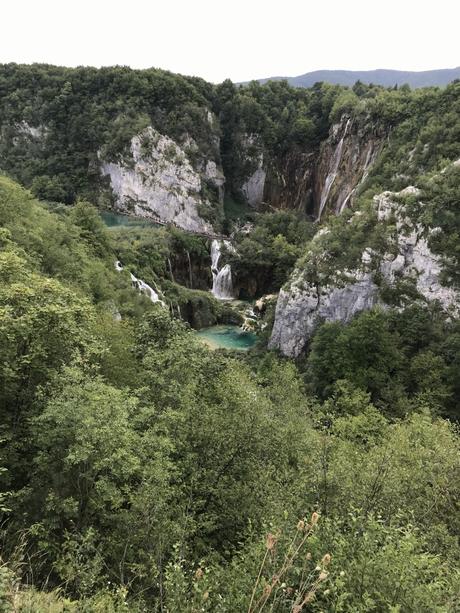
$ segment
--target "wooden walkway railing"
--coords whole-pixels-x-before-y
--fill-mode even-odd
[[[126,215],[126,217],[134,219],[138,219],[143,221],[150,222],[156,225],[165,226],[171,226],[178,229],[185,233],[192,234],[215,240],[227,240],[231,242],[233,239],[229,236],[221,234],[207,232],[195,230],[186,229],[180,226],[173,221],[168,221],[162,220],[158,218],[137,216],[133,215]],[[116,213],[122,215],[122,213]]]

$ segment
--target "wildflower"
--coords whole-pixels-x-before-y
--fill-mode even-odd
[[[270,596],[272,589],[272,585],[268,584],[266,585],[265,586],[263,592],[266,597]]]
[[[277,540],[276,536],[271,533],[269,533],[266,538],[266,548],[271,551],[272,550],[273,550]]]
[[[327,566],[330,562],[331,561],[331,557],[329,553],[326,553],[323,557],[321,561],[323,566]]]
[[[328,576],[329,573],[325,571],[321,571],[321,573],[319,575],[318,580],[321,581],[325,580]]]
[[[202,569],[200,568],[198,568],[195,573],[195,579],[197,579],[198,580],[202,578],[204,573]]]
[[[299,520],[298,524],[297,525],[297,530],[299,531],[303,531],[305,527],[305,522],[303,520]]]
[[[313,601],[315,594],[314,590],[310,590],[312,591],[308,592],[304,599],[302,604],[307,604]]]
[[[202,600],[205,601],[209,598],[209,592],[207,591],[203,593]]]
[[[312,516],[311,517],[311,525],[314,526],[318,523],[319,518],[319,514],[317,512],[313,512]]]

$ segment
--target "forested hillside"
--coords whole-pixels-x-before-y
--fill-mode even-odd
[[[85,197],[103,208],[114,208],[126,213],[163,220],[194,231],[226,230],[233,211],[276,208],[295,210],[314,218],[351,206],[372,174],[384,175],[385,183],[400,177],[403,183],[423,171],[429,171],[455,155],[458,138],[458,81],[444,89],[430,88],[412,91],[406,86],[396,91],[357,82],[352,88],[318,82],[311,90],[291,87],[285,82],[271,82],[264,86],[254,82],[243,88],[226,81],[217,87],[196,78],[184,77],[159,70],[136,71],[125,67],[68,69],[38,64],[31,66],[7,64],[0,66],[0,168],[31,189],[41,199],[70,203]]]
[[[290,85],[298,87],[312,87],[315,83],[322,81],[333,84],[352,86],[358,81],[368,84],[373,84],[388,87],[407,85],[413,88],[430,87],[435,86],[440,87],[445,86],[460,77],[460,67],[456,68],[418,71],[411,71],[384,69],[368,70],[317,70],[293,77],[284,77]],[[283,77],[273,77],[268,79],[258,79],[262,84],[270,80],[281,80]]]
[[[0,611],[40,612],[333,612],[454,613],[460,609],[460,411],[459,234],[460,82],[443,89],[393,90],[357,84],[352,88],[319,84],[311,89],[295,89],[282,82],[238,88],[228,81],[218,86],[156,70],[65,68],[9,65],[0,67],[0,483]],[[258,342],[247,352],[208,349],[195,331],[216,324],[254,326]],[[109,209],[131,214],[138,225],[106,226],[100,212]],[[222,300],[214,286],[224,276],[235,300]]]

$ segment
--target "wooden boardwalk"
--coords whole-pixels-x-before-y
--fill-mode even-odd
[[[167,221],[152,217],[146,217],[135,215],[130,215],[122,213],[117,212],[117,215],[124,215],[128,218],[133,219],[137,219],[148,222],[165,227],[170,226],[175,228],[185,233],[203,237],[208,238],[212,240],[227,240],[231,242],[233,239],[229,236],[221,234],[186,229],[178,225],[172,221]]]

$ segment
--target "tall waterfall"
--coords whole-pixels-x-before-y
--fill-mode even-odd
[[[350,122],[350,119],[348,119],[342,136],[337,146],[330,163],[329,170],[325,183],[321,192],[320,202],[318,216],[316,221],[320,221],[326,203],[332,186],[336,178],[341,159],[344,140],[347,133]]]
[[[219,262],[221,254],[221,249],[223,244],[229,251],[234,251],[234,249],[230,242],[225,240],[224,241],[214,240],[213,239],[211,247],[211,269],[213,281],[212,293],[217,298],[223,300],[231,300],[234,298],[233,293],[233,289],[231,268],[229,264],[224,265],[222,268],[219,268]]]

